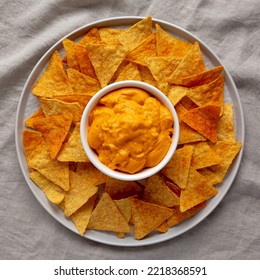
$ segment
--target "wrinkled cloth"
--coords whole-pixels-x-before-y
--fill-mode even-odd
[[[19,1],[0,0],[0,117],[1,126],[0,135],[0,149],[1,153],[0,170],[0,259],[260,259],[260,147],[259,143],[260,135],[259,123],[260,119],[260,0],[247,0],[243,1],[233,0],[228,1],[200,0],[191,1],[153,0],[132,1],[122,0],[77,0],[73,1],[57,0],[35,1],[31,0]],[[219,57],[231,74],[237,87],[244,112],[246,133],[244,152],[238,173],[230,189],[220,204],[205,220],[189,231],[173,239],[160,243],[143,247],[123,248],[101,244],[81,237],[66,228],[50,216],[34,197],[22,174],[17,157],[15,142],[15,131],[16,113],[20,96],[28,76],[39,59],[53,44],[75,29],[97,20],[118,16],[140,16],[144,17],[148,15],[177,25],[191,32],[207,44]]]

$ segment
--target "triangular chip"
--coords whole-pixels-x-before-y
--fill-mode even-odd
[[[97,193],[98,189],[97,187],[90,183],[86,181],[84,177],[74,172],[70,171],[70,190],[65,195],[65,208],[64,212],[66,216],[69,216],[74,213],[86,203],[89,199],[91,197]]]
[[[177,38],[165,31],[162,27],[157,24],[156,25],[156,36],[157,50],[158,56],[159,56],[182,57],[186,55],[189,49],[192,45],[189,43],[185,41],[181,40]]]
[[[27,161],[29,168],[32,168],[38,171],[48,179],[65,190],[65,191],[69,191],[69,168],[68,163],[63,163],[56,160],[51,159],[45,143],[41,133],[36,131],[24,130],[23,135],[23,143],[25,151]]]
[[[205,177],[209,184],[214,185],[221,183],[223,179],[216,173],[214,173],[214,172],[210,170],[210,166],[209,168],[204,168],[197,170],[203,177]]]
[[[49,116],[63,114],[71,114],[73,117],[73,122],[75,123],[80,122],[83,109],[82,108],[79,103],[75,102],[65,102],[58,99],[40,98],[39,99],[40,104],[45,116]]]
[[[219,156],[211,147],[207,142],[201,142],[193,144],[192,143],[193,148],[194,148],[191,162],[191,166],[195,169],[199,169],[211,166],[217,164],[218,164],[221,162],[221,158]]]
[[[104,44],[109,44],[120,45],[118,38],[119,37],[121,33],[125,32],[125,30],[123,29],[117,29],[106,27],[102,28],[99,28],[98,31],[99,34],[102,42],[106,43]]]
[[[100,85],[98,81],[73,69],[69,69],[67,70],[68,76],[68,78],[71,84],[73,91],[74,94],[86,95],[90,95],[92,96],[100,90]]]
[[[156,38],[154,33],[153,33],[138,45],[132,50],[129,53],[126,58],[126,60],[136,63],[146,66],[147,64],[145,58],[150,57],[156,56]]]
[[[75,225],[80,234],[80,235],[84,235],[86,229],[89,222],[89,220],[95,204],[97,194],[95,194],[91,197],[90,197],[86,203],[74,213],[70,216],[71,219]]]
[[[64,48],[66,52],[66,58],[67,64],[69,68],[72,68],[78,71],[80,70],[78,63],[78,62],[75,49],[76,43],[75,43],[67,38],[62,41]]]
[[[140,73],[141,78],[141,82],[142,81],[149,84],[154,86],[157,87],[157,82],[153,76],[150,70],[147,66],[139,65],[138,64],[138,69]]]
[[[212,142],[215,143],[217,140],[217,126],[219,118],[220,112],[220,106],[213,105],[209,104],[209,105],[200,106],[200,107],[190,110],[183,114],[182,113],[181,119],[192,128],[197,131],[208,139]]]
[[[187,184],[187,187],[181,191],[180,200],[180,212],[184,212],[205,201],[209,199],[217,194],[218,190],[210,184],[208,182],[204,177],[191,167],[190,168]]]
[[[43,112],[42,108],[40,108],[25,120],[25,124],[27,127],[35,129],[34,124],[34,122],[36,122],[40,119],[45,118],[45,116]]]
[[[134,235],[135,239],[139,240],[143,238],[149,234],[151,232],[155,230],[165,221],[172,215],[172,210],[166,207],[158,205],[159,204],[154,204],[136,199],[132,199],[132,212],[134,227]]]
[[[54,51],[54,52],[46,69],[45,70],[36,82],[34,86],[33,85],[32,93],[37,96],[50,97],[58,96],[63,95],[67,95],[72,94],[72,89],[67,78],[62,61],[58,52],[59,51]]]
[[[217,66],[217,67],[207,70],[195,75],[187,77],[182,79],[181,84],[183,86],[188,87],[192,87],[210,83],[212,82],[219,77],[224,68],[223,66]]]
[[[227,140],[231,141],[235,141],[235,133],[234,124],[233,111],[233,107],[231,103],[226,103],[228,104],[224,104],[223,109],[223,113],[218,122],[217,128],[218,140],[223,140],[223,141]]]
[[[29,175],[30,179],[44,192],[46,196],[52,203],[56,204],[60,204],[61,202],[64,198],[64,190],[60,187],[55,184],[51,181],[49,180],[43,175],[37,171],[36,170],[32,170]]]
[[[99,202],[93,211],[90,218],[88,226],[88,229],[111,231],[118,233],[126,233],[131,232],[131,228],[130,227],[121,213],[117,207],[115,203],[107,193],[105,192],[102,196]]]
[[[203,71],[205,71],[205,67],[204,62],[200,48],[199,43],[195,42],[189,50],[186,56],[184,56],[182,60],[176,69],[172,74],[169,79],[169,83],[177,85],[181,85],[182,83],[182,79],[187,77],[193,75],[197,74]]]
[[[173,207],[171,206],[179,205],[179,199],[175,193],[171,191],[171,190],[167,185],[163,179],[163,177],[158,174],[149,177],[149,178],[145,187],[144,193],[143,195],[143,199],[148,202],[154,203],[168,207]]]
[[[128,63],[121,71],[118,76],[116,80],[116,82],[127,80],[134,80],[141,81],[141,77],[138,69],[136,65],[137,64],[132,63]]]
[[[115,45],[104,45],[88,44],[87,47],[88,54],[92,64],[95,70],[95,72],[102,87],[105,87],[110,81],[121,62],[124,60],[129,51],[129,49],[128,48]]]
[[[189,172],[192,156],[193,151],[193,147],[188,145],[183,147],[176,150],[172,158],[166,166],[162,169],[163,174],[169,178],[182,189],[186,189]]]
[[[63,146],[60,151],[57,157],[57,160],[61,161],[65,161],[70,162],[68,161],[77,162],[89,162],[89,161],[83,148],[82,145],[80,137],[80,125],[81,124],[77,123],[73,131],[68,140]]]
[[[149,16],[139,21],[123,32],[117,37],[120,43],[124,46],[125,46],[131,50],[135,48],[138,45],[144,40],[152,34],[152,18]]]
[[[42,133],[44,139],[46,143],[52,159],[56,158],[57,155],[70,129],[71,124],[73,118],[71,114],[61,114],[59,115],[49,116],[43,119],[39,119],[36,124],[36,121],[35,124],[35,128]]]
[[[86,46],[86,45],[91,43],[92,44],[100,44],[102,43],[100,35],[98,31],[98,28],[94,27],[90,29],[83,37],[79,42],[79,44],[84,45],[82,46]]]
[[[173,105],[175,106],[183,97],[187,95],[188,89],[184,87],[180,86],[172,86],[168,88],[170,89],[169,90],[167,96]]]

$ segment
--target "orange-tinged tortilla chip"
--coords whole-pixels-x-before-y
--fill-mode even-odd
[[[185,113],[181,115],[181,119],[192,128],[197,131],[208,139],[212,142],[215,143],[217,140],[217,126],[219,118],[220,112],[220,106],[213,105],[209,104],[207,106],[207,104],[191,110],[190,110]]]
[[[154,203],[168,207],[173,207],[171,206],[179,205],[179,199],[177,195],[173,192],[171,190],[167,185],[163,177],[158,174],[156,174],[148,178],[147,184],[146,184],[143,196],[143,199],[148,202]]]
[[[166,233],[168,230],[168,226],[166,221],[164,221],[160,226],[156,228],[156,231],[163,233]]]
[[[224,102],[224,77],[222,76],[218,76],[220,77],[208,84],[205,84],[191,88],[187,91],[187,95],[193,102],[199,106],[206,105],[204,104],[214,103],[214,104],[219,106],[223,106]]]
[[[197,108],[198,107],[187,95],[183,97],[180,101],[181,105],[187,110],[189,110]]]
[[[100,35],[98,31],[98,28],[94,27],[90,29],[83,37],[79,42],[79,44],[84,45],[82,46],[86,46],[86,45],[91,43],[92,44],[101,44],[102,42]]]
[[[81,124],[77,123],[67,142],[63,145],[57,157],[57,160],[61,161],[70,162],[89,162],[89,159],[88,159],[81,143],[80,134],[80,125]]]
[[[167,96],[171,102],[174,106],[187,94],[188,90],[187,88],[180,86],[170,86],[169,89]]]
[[[205,177],[209,184],[214,185],[218,184],[222,182],[222,178],[216,173],[214,173],[214,172],[210,170],[210,166],[209,168],[204,168],[197,170],[203,177]]]
[[[109,83],[115,72],[121,63],[125,58],[129,51],[129,49],[128,48],[115,45],[104,45],[89,44],[87,47],[88,54],[92,64],[95,70],[95,72],[102,87],[106,86]]]
[[[192,144],[193,148],[194,148],[191,162],[191,166],[195,169],[199,169],[211,166],[217,164],[221,163],[221,159],[219,155],[213,150],[208,142],[200,142],[198,143]]]
[[[140,20],[136,23],[123,32],[117,37],[120,43],[124,46],[125,46],[131,50],[135,48],[138,45],[144,40],[152,34],[152,19],[150,16]]]
[[[116,80],[116,82],[127,80],[134,80],[141,81],[141,77],[138,69],[136,65],[137,64],[132,63],[128,63],[121,71],[118,76]]]
[[[166,177],[166,182],[165,182],[167,186],[171,189],[171,191],[175,193],[177,197],[180,197],[181,189],[182,188],[180,188],[175,184],[172,182],[167,180],[168,178]]]
[[[68,78],[71,84],[73,91],[74,94],[86,95],[90,96],[89,95],[93,96],[94,94],[100,90],[100,85],[98,81],[73,69],[69,69],[67,70],[68,76]]]
[[[69,191],[69,168],[68,163],[63,163],[56,160],[51,159],[45,143],[41,133],[36,131],[24,130],[23,135],[23,144],[25,151],[28,167],[36,170],[46,177],[48,179],[65,190],[65,191]]]
[[[191,161],[193,152],[193,147],[189,145],[183,147],[176,150],[172,158],[166,166],[162,169],[163,174],[169,178],[182,189],[185,189],[187,185],[188,178]]]
[[[72,68],[78,71],[80,70],[77,58],[75,49],[76,43],[75,43],[67,38],[62,41],[66,54],[66,61],[69,68]]]
[[[35,121],[36,123],[38,119],[46,118],[45,117],[44,113],[42,109],[42,108],[40,108],[25,120],[25,124],[27,127],[35,129],[34,124]]]
[[[118,39],[118,36],[122,33],[126,31],[123,29],[117,29],[105,27],[103,28],[99,28],[98,31],[99,34],[102,42],[105,42],[103,43],[108,44],[121,45]]]
[[[173,214],[172,215],[167,221],[167,225],[170,227],[172,227],[193,216],[206,206],[206,202],[203,202],[189,209],[184,212],[180,212],[180,211],[177,206],[171,210],[173,210]]]
[[[192,45],[189,43],[185,41],[179,39],[170,34],[163,29],[160,25],[156,24],[156,36],[157,52],[158,56],[182,57],[185,56]]]
[[[177,85],[181,85],[182,83],[182,79],[199,73],[203,71],[205,71],[205,67],[204,62],[200,48],[199,43],[195,42],[190,48],[186,56],[184,56],[182,60],[176,69],[172,74],[169,79],[169,83]]]
[[[37,171],[36,170],[32,170],[29,175],[30,179],[44,192],[46,196],[51,202],[55,204],[60,204],[62,200],[63,202],[64,197],[64,193],[65,193],[63,189],[55,184],[51,181],[49,180],[43,175]]]
[[[52,159],[55,159],[70,129],[70,128],[73,118],[71,114],[59,114],[61,115],[47,116],[46,118],[38,120],[37,123],[35,121],[35,128],[42,133],[44,139],[46,143]]]
[[[63,96],[55,97],[56,101],[57,100],[63,101],[69,103],[76,103],[80,104],[82,111],[83,111],[86,106],[91,98],[93,96],[89,95],[74,94],[72,95]]]
[[[157,82],[153,76],[150,70],[147,66],[139,65],[137,65],[138,68],[140,73],[141,79],[141,81],[145,82],[156,87],[157,87]]]
[[[80,121],[83,110],[83,109],[78,102],[65,102],[58,99],[40,98],[39,99],[40,104],[45,116],[49,116],[63,114],[71,114],[73,117],[73,122],[76,123]]]
[[[90,183],[85,180],[84,176],[82,176],[72,171],[70,171],[70,189],[65,195],[65,208],[64,212],[66,216],[69,216],[74,213],[84,205],[89,199],[90,198],[97,193],[98,189],[97,187]]]
[[[128,53],[126,60],[136,63],[146,66],[147,64],[145,58],[150,57],[156,56],[156,38],[154,33],[153,33],[143,41]]]
[[[67,95],[72,94],[72,89],[67,78],[62,61],[58,52],[59,51],[54,51],[54,52],[47,67],[40,77],[38,79],[32,89],[32,93],[37,96],[50,97],[58,96],[63,95]]]
[[[218,140],[222,140],[224,141],[226,140],[235,141],[235,133],[234,124],[233,111],[233,107],[231,103],[225,103],[223,107],[223,113],[218,122],[217,128]]]
[[[99,202],[95,208],[92,213],[89,221],[88,228],[89,229],[108,231],[112,231],[118,233],[126,233],[131,232],[131,228],[130,227],[121,213],[117,207],[115,203],[107,193],[105,192],[102,196]]]
[[[180,212],[184,212],[203,202],[208,200],[217,194],[218,190],[210,184],[208,182],[203,176],[194,169],[190,167],[188,179],[187,183],[187,187],[181,191],[180,200]]]
[[[86,203],[74,213],[70,216],[71,219],[75,225],[80,235],[84,235],[85,232],[92,212],[94,207],[97,194],[95,194],[91,197],[90,197]]]
[[[132,199],[132,212],[134,227],[134,235],[135,239],[139,240],[143,238],[153,231],[155,230],[165,221],[172,215],[172,210],[164,206],[147,202],[142,201],[137,199]]]
[[[131,207],[131,201],[132,197],[129,197],[121,199],[117,200],[114,200],[115,203],[117,207],[125,219],[128,224],[131,218],[131,212],[132,214]]]
[[[190,76],[182,79],[181,84],[183,86],[188,87],[192,87],[210,83],[212,82],[219,77],[221,73],[224,69],[224,67],[220,65],[221,66],[218,66],[200,73],[195,75]]]

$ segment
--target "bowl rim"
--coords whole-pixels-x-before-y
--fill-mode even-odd
[[[97,92],[90,100],[86,106],[83,112],[80,124],[80,136],[82,145],[87,156],[90,162],[98,169],[103,173],[113,178],[125,181],[135,181],[144,179],[149,177],[157,173],[169,162],[173,155],[177,147],[178,143],[180,130],[178,117],[175,109],[173,105],[166,95],[157,88],[156,87],[144,82],[133,80],[127,80],[125,81],[115,82],[108,85]],[[172,142],[169,149],[165,156],[156,166],[144,169],[136,173],[131,174],[116,170],[113,170],[101,162],[99,160],[97,155],[89,145],[86,135],[87,135],[89,125],[88,124],[88,119],[91,112],[98,103],[101,98],[111,92],[118,89],[124,88],[131,87],[142,89],[146,91],[150,94],[156,98],[165,106],[169,109],[173,117],[174,121],[173,127],[174,131],[172,137]]]

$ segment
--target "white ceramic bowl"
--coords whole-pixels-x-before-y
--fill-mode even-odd
[[[151,176],[160,171],[169,161],[173,155],[176,149],[178,143],[179,135],[179,124],[177,114],[172,104],[166,96],[159,90],[155,87],[146,83],[137,81],[131,81],[123,81],[114,83],[107,86],[103,88],[92,97],[86,107],[82,115],[80,129],[81,140],[82,144],[87,156],[94,166],[100,170],[100,171],[109,176],[121,180],[130,181],[134,181],[143,179]],[[130,87],[139,88],[144,90],[149,93],[153,96],[157,98],[161,103],[169,109],[173,117],[174,121],[174,132],[172,138],[172,142],[168,151],[164,158],[154,167],[146,168],[136,173],[132,174],[126,173],[121,171],[113,170],[108,167],[100,161],[96,152],[89,146],[87,137],[89,126],[89,117],[91,112],[98,103],[101,98],[105,95],[112,91],[126,87]]]

